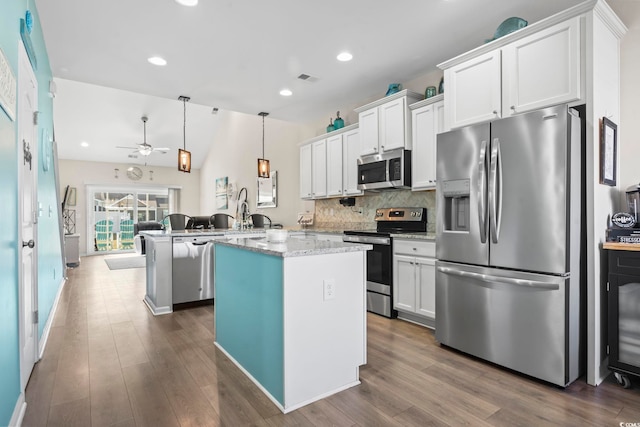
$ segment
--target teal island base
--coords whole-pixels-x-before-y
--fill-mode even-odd
[[[359,384],[359,366],[366,364],[366,250],[335,253],[313,253],[300,256],[275,255],[224,243],[215,243],[216,286],[215,307],[215,344],[285,413],[340,391]]]

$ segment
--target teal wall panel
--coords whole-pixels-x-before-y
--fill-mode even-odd
[[[13,121],[0,109],[0,184],[0,224],[3,231],[0,235],[0,369],[2,376],[0,383],[0,425],[8,425],[20,394],[20,374],[18,320],[19,301],[18,292],[18,250],[20,246],[18,240],[18,156],[17,119]],[[57,229],[57,210],[52,217],[40,218],[38,226],[39,235],[38,248],[38,300],[41,323],[39,327],[40,335],[54,302],[50,295],[55,295],[61,283],[60,279],[63,273],[60,245],[60,238],[46,231],[40,234],[41,228],[48,227]],[[34,2],[30,0],[29,5],[34,18],[34,25],[31,37],[38,62],[36,73],[39,89],[39,136],[45,130],[52,132],[53,101],[47,95],[51,73],[45,45]],[[8,61],[17,81],[18,78],[18,43],[20,39],[20,19],[24,17],[27,7],[27,0],[3,0],[0,4],[0,47]],[[47,204],[56,194],[54,173],[44,173],[40,164],[38,179],[38,199]],[[50,279],[43,271],[50,271],[56,267],[57,280]]]
[[[284,406],[283,292],[283,258],[267,255],[226,246],[216,245],[215,256],[215,324],[216,342],[230,354],[277,400]]]

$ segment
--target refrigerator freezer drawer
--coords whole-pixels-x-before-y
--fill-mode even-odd
[[[566,297],[569,279],[565,277],[526,273],[449,263],[439,261],[436,265],[436,339],[443,344],[525,374],[562,386],[567,385],[576,378],[569,378],[568,325],[566,306]]]

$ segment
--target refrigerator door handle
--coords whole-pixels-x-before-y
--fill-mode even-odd
[[[491,150],[489,186],[489,206],[491,210],[490,219],[492,242],[497,244],[499,240],[502,206],[502,168],[500,148],[500,142],[498,138],[494,138]]]
[[[455,269],[447,267],[437,267],[437,270],[445,274],[453,275],[470,278],[491,284],[492,283],[501,283],[534,289],[549,290],[559,290],[559,284],[549,283],[532,280],[519,279],[507,277],[503,277],[483,274]]]
[[[487,226],[486,203],[487,156],[487,141],[483,140],[481,143],[478,165],[478,182],[479,182],[477,198],[478,198],[478,215],[481,243],[486,243],[487,239]]]

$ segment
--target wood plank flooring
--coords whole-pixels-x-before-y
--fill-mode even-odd
[[[23,425],[28,426],[279,426],[514,426],[566,425],[595,426],[617,426],[621,423],[640,423],[640,384],[636,382],[636,389],[624,390],[611,377],[598,387],[590,387],[582,378],[564,390],[511,372],[440,346],[431,330],[405,322],[368,314],[368,363],[360,370],[362,384],[284,415],[214,346],[213,307],[192,308],[157,317],[152,316],[142,301],[145,291],[145,270],[141,268],[110,271],[101,256],[84,257],[79,267],[69,271],[69,279],[64,288],[43,359],[37,363],[26,391],[27,409]]]

